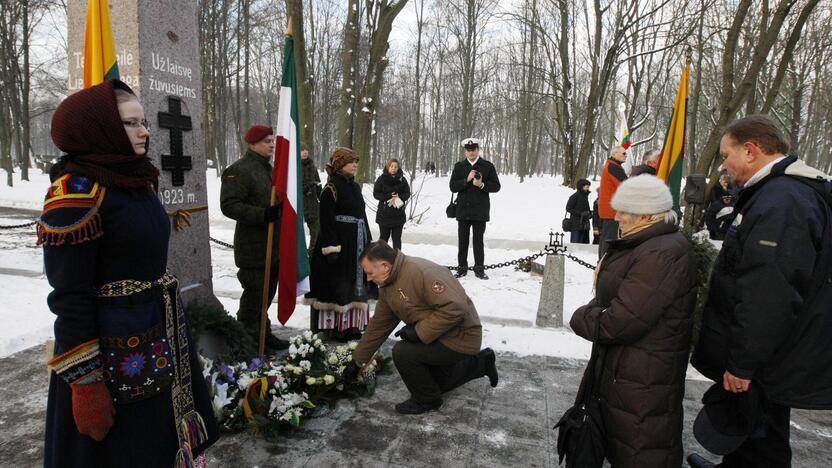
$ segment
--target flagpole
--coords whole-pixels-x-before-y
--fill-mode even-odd
[[[268,318],[267,313],[269,305],[270,277],[271,261],[273,250],[273,235],[275,227],[274,219],[268,223],[266,254],[261,310],[258,355],[263,357],[265,353],[265,341]],[[270,198],[270,206],[276,206],[277,198],[277,190],[274,182],[272,180]],[[292,36],[293,32],[291,17],[288,18],[287,36]],[[273,152],[274,164],[277,165],[276,154],[276,145],[274,154]]]

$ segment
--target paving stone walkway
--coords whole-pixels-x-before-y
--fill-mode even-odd
[[[416,416],[401,416],[394,412],[393,405],[407,398],[407,391],[395,372],[381,377],[376,393],[369,398],[341,401],[325,415],[305,420],[300,428],[268,440],[248,433],[225,436],[208,451],[209,466],[214,467],[525,467],[557,467],[557,457],[553,452],[555,433],[551,428],[572,401],[585,363],[581,361],[541,356],[518,356],[502,353],[497,355],[501,384],[492,389],[485,378],[470,382],[446,395],[445,403],[439,411]],[[33,467],[42,465],[42,439],[46,402],[46,376],[43,345],[0,359],[0,387],[5,395],[0,401],[0,466]],[[832,467],[832,412],[793,411],[791,435],[795,467]],[[699,400],[709,384],[699,381],[688,381],[685,402],[685,450],[704,453],[691,434],[692,422],[700,406]],[[391,341],[385,347],[388,356]]]

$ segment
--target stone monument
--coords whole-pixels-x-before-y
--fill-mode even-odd
[[[548,255],[546,258],[540,297],[536,320],[536,326],[541,327],[563,327],[563,307],[565,275],[565,261],[563,255]]]
[[[161,172],[158,196],[169,213],[207,206],[206,171],[207,166],[202,128],[203,110],[196,2],[192,0],[110,0],[109,5],[121,79],[133,89],[139,97],[151,126],[151,136],[148,154]],[[168,269],[179,278],[183,301],[187,304],[220,305],[213,293],[207,210],[194,211],[190,219],[191,226],[182,230],[173,230],[170,239]],[[87,4],[86,0],[68,0],[69,93],[83,88],[83,57]]]

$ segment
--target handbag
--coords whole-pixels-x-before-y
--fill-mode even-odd
[[[562,231],[565,232],[569,232],[573,230],[572,221],[570,216],[568,212],[567,212],[563,220],[562,221]]]
[[[454,193],[452,193],[451,196],[451,201],[447,207],[446,208],[446,216],[449,218],[456,218],[456,210],[457,206],[455,201],[454,200]]]
[[[606,433],[601,413],[600,400],[597,391],[600,381],[600,376],[606,351],[605,347],[598,345],[598,338],[600,334],[600,317],[596,329],[596,339],[593,346],[587,374],[591,377],[575,405],[565,411],[559,421],[553,428],[558,430],[557,449],[559,458],[558,463],[562,464],[565,458],[567,468],[599,468],[603,466],[605,455],[605,447]]]

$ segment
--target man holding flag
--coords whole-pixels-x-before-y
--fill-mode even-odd
[[[237,317],[255,341],[259,340],[261,311],[261,304],[265,287],[265,260],[267,251],[269,223],[280,224],[282,207],[280,197],[273,207],[271,201],[272,178],[273,170],[270,161],[275,149],[272,127],[254,124],[246,133],[243,140],[249,145],[245,155],[223,171],[220,199],[221,209],[224,215],[237,221],[234,238],[234,256],[236,265],[239,269],[237,275],[243,289]],[[275,252],[271,255],[267,299],[269,304],[273,300],[277,287],[279,268],[279,255]],[[265,347],[276,350],[288,348],[288,343],[267,332]],[[272,229],[273,245],[279,245],[280,229]],[[266,317],[267,327],[271,325]]]

